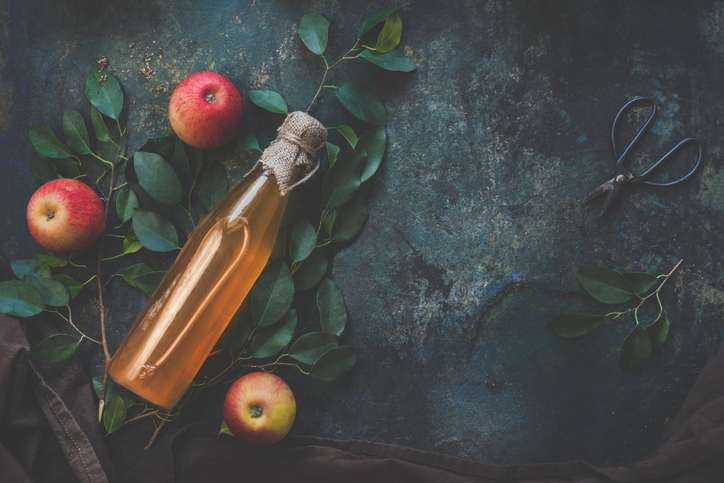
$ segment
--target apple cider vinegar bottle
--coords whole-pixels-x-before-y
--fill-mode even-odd
[[[312,175],[316,152],[326,143],[326,129],[317,120],[302,112],[291,113],[279,129],[279,136],[265,151],[256,167],[209,212],[195,229],[111,360],[109,368],[110,378],[145,401],[161,408],[172,409],[181,398],[263,269],[273,248],[291,190]],[[295,182],[305,171],[307,176],[299,182]]]

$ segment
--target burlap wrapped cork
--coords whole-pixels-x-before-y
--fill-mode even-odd
[[[271,170],[275,176],[281,193],[285,195],[298,185],[306,181],[315,173],[319,166],[315,161],[319,150],[325,145],[327,138],[327,131],[321,122],[304,112],[298,111],[289,114],[279,129],[277,138],[265,149],[259,161],[263,166]],[[297,166],[302,170],[303,178],[295,183],[295,170]]]

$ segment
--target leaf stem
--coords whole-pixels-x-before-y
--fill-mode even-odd
[[[306,110],[307,114],[311,108],[315,103],[323,87],[331,87],[324,84],[329,71],[337,65],[343,60],[348,59],[348,55],[355,50],[360,39],[358,38],[353,47],[342,56],[341,58],[331,65],[329,65],[325,57],[321,56],[325,63],[326,68],[318,89],[314,96],[312,101]]]
[[[639,325],[638,317],[637,316],[637,312],[646,301],[653,296],[656,296],[659,303],[660,309],[663,310],[662,304],[658,294],[664,286],[672,274],[677,270],[684,260],[680,259],[679,261],[669,273],[664,276],[665,278],[657,288],[657,289],[641,299],[641,302],[635,307],[631,309],[627,310],[623,312],[613,312],[617,314],[614,319],[626,314],[633,312],[635,320],[637,325]],[[662,278],[660,276],[656,278]]]
[[[64,316],[56,307],[51,311],[55,313],[59,316],[70,325],[83,337],[94,343],[101,345],[101,342],[88,336],[81,331],[72,321],[72,317],[70,315],[70,307],[68,307],[69,313],[68,317]]]

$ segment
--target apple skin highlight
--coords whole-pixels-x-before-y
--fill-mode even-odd
[[[232,141],[240,130],[243,120],[243,101],[238,89],[230,80],[220,74],[208,71],[202,71],[189,75],[174,89],[169,102],[169,120],[174,131],[183,142],[198,149],[211,149],[220,147]]]
[[[264,446],[276,443],[285,437],[292,427],[296,414],[296,403],[293,393],[284,380],[274,374],[263,372],[253,372],[245,375],[235,381],[228,390],[223,405],[223,417],[230,431],[241,441],[258,446]]]
[[[105,208],[99,197],[89,186],[78,180],[65,178],[53,180],[42,185],[33,195],[28,204],[26,216],[31,235],[41,246],[52,253],[67,254],[87,247],[94,243],[102,233],[105,227]]]

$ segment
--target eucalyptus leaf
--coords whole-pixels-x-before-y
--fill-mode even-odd
[[[151,197],[160,202],[169,205],[178,205],[181,201],[181,184],[179,178],[170,164],[161,156],[155,153],[139,151],[134,156],[134,168],[140,185]]]
[[[127,410],[125,402],[117,392],[109,400],[103,412],[103,423],[107,433],[110,434],[116,431],[122,427],[127,417]]]
[[[647,273],[641,272],[630,272],[622,274],[630,283],[635,293],[639,295],[643,295],[650,290],[657,284],[659,280],[657,277]]]
[[[229,191],[229,186],[224,165],[218,161],[214,160],[208,165],[201,178],[199,188],[199,198],[202,209],[206,212],[210,211]]]
[[[399,45],[401,37],[402,27],[402,22],[397,14],[393,13],[386,19],[385,24],[378,36],[377,42],[374,49],[378,52],[383,53],[389,52]]]
[[[68,146],[72,152],[78,155],[92,154],[88,132],[81,114],[74,110],[67,110],[64,113],[62,126]]]
[[[325,210],[332,210],[342,205],[351,199],[361,185],[361,176],[367,163],[367,156],[365,151],[356,149],[348,152],[339,158],[329,170],[325,176],[322,187],[322,202]]]
[[[416,69],[412,61],[408,57],[398,50],[393,50],[383,54],[377,53],[371,50],[364,50],[358,56],[377,66],[389,71],[406,72],[410,72]]]
[[[345,140],[347,144],[348,149],[354,149],[354,148],[358,141],[358,137],[354,131],[350,126],[346,125],[341,125],[333,128],[328,128],[331,130],[336,130],[342,135]]]
[[[630,282],[621,274],[615,270],[598,267],[590,267],[580,270],[576,275],[579,281],[585,290],[598,301],[608,304],[618,304],[627,302],[635,296]]]
[[[30,351],[30,360],[39,364],[53,364],[67,360],[75,353],[82,339],[78,339],[67,334],[55,334],[41,341]]]
[[[560,314],[551,319],[548,324],[548,328],[558,335],[567,338],[574,338],[585,334],[597,328],[606,317],[601,315],[577,314]]]
[[[401,7],[393,7],[384,10],[380,12],[369,18],[363,22],[358,33],[358,37],[360,37],[372,28],[380,23],[384,22],[391,14],[397,11]]]
[[[119,190],[115,205],[117,213],[122,223],[132,219],[133,210],[139,207],[138,199],[131,186],[127,184]]]
[[[68,290],[61,282],[48,278],[32,276],[26,276],[23,280],[37,289],[43,297],[45,304],[52,307],[63,307],[68,305],[70,300],[70,295]]]
[[[259,144],[255,136],[250,133],[245,131],[241,131],[235,139],[233,143],[233,147],[243,150],[256,151],[261,151]]]
[[[329,21],[319,14],[307,14],[302,17],[298,30],[299,36],[310,51],[317,55],[323,55],[328,43],[328,35]]]
[[[20,260],[11,260],[10,265],[13,272],[16,277],[21,280],[28,276],[47,278],[51,278],[51,270],[49,264],[42,260],[30,259],[22,259]]]
[[[367,157],[367,162],[361,176],[361,182],[367,181],[371,176],[375,174],[380,164],[385,152],[386,144],[386,129],[383,127],[378,127],[369,130],[362,134],[355,148],[358,150],[365,150]]]
[[[66,266],[69,262],[67,255],[54,254],[43,248],[38,248],[36,251],[36,255],[39,260],[45,263],[50,267],[54,268],[58,268]]]
[[[198,176],[201,172],[203,165],[203,150],[195,148],[183,143],[182,145],[184,154],[192,179],[196,180]]]
[[[9,280],[11,281],[0,282],[0,313],[21,317],[29,317],[42,312],[45,308],[45,303],[42,294],[33,286],[25,282],[17,280]]]
[[[176,137],[171,135],[148,139],[138,150],[141,152],[153,153],[161,156],[164,160],[169,161],[174,154],[176,143]]]
[[[296,225],[292,233],[291,248],[291,259],[294,264],[307,258],[315,248],[317,240],[317,234],[315,229],[307,219],[301,219]]]
[[[317,293],[316,300],[319,310],[321,327],[323,332],[338,336],[344,331],[347,319],[347,314],[342,293],[336,285],[331,279],[325,277],[321,283]]]
[[[371,89],[361,84],[353,82],[348,82],[336,87],[336,93],[337,97],[344,107],[354,116],[359,119],[370,123],[377,126],[386,126],[388,121],[387,114],[384,106],[381,101]]]
[[[79,294],[81,290],[84,285],[76,281],[68,275],[64,274],[53,274],[52,279],[63,284],[68,291],[71,299],[75,298]]]
[[[365,203],[365,198],[361,196],[362,192],[360,190],[352,199],[351,201],[343,205],[336,213],[332,220],[331,228],[327,230],[329,231],[331,242],[337,243],[350,241],[359,232],[364,225],[368,217],[368,212]]]
[[[268,264],[257,279],[252,289],[251,308],[251,313],[254,320],[261,328],[273,324],[282,318],[290,308],[294,298],[295,288],[289,269],[283,259],[278,259]]]
[[[122,110],[123,104],[123,95],[117,79],[111,75],[92,70],[87,79],[85,92],[86,96],[93,106],[101,113],[113,119],[118,119]]]
[[[96,140],[103,142],[112,142],[113,139],[102,115],[94,106],[91,106],[91,122],[94,129]]]
[[[636,372],[642,368],[645,363],[649,360],[652,350],[652,346],[650,338],[646,330],[639,325],[637,325],[629,334],[624,341],[621,346],[619,358],[619,366],[624,372],[631,373]]]
[[[356,360],[356,351],[354,347],[350,346],[340,346],[331,349],[322,355],[313,366],[309,374],[312,378],[325,382],[333,381],[349,371],[353,367]]]
[[[152,251],[163,252],[172,251],[180,248],[178,245],[178,235],[176,230],[172,224],[161,215],[137,207],[134,211],[132,226],[134,232],[143,246]]]
[[[299,265],[293,277],[295,287],[297,291],[301,292],[311,289],[321,281],[325,274],[328,266],[328,252],[325,246],[315,249],[310,256]]]
[[[67,158],[72,157],[72,153],[68,147],[57,139],[50,127],[42,124],[31,124],[29,128],[29,136],[34,149],[41,155],[50,158]]]
[[[60,177],[55,164],[51,159],[44,156],[37,156],[29,161],[26,165],[33,176],[41,183],[46,183]]]
[[[647,327],[645,329],[649,336],[652,350],[655,350],[659,348],[664,344],[668,337],[671,323],[669,318],[662,312],[656,321]]]
[[[269,326],[259,328],[252,340],[251,348],[251,352],[254,358],[260,359],[270,357],[277,354],[283,350],[292,340],[297,323],[297,315],[296,310],[292,309],[287,313],[277,322]]]
[[[237,354],[242,350],[248,339],[254,326],[254,322],[251,316],[250,309],[251,298],[247,296],[240,307],[232,318],[222,334],[219,340],[220,345],[225,349],[233,356]]]
[[[248,93],[252,102],[259,107],[273,113],[284,114],[288,114],[288,107],[281,95],[273,91],[265,90],[250,90]]]
[[[289,352],[290,356],[300,362],[310,365],[314,365],[323,354],[339,345],[340,337],[326,332],[313,332],[304,335],[297,339],[292,346]]]

